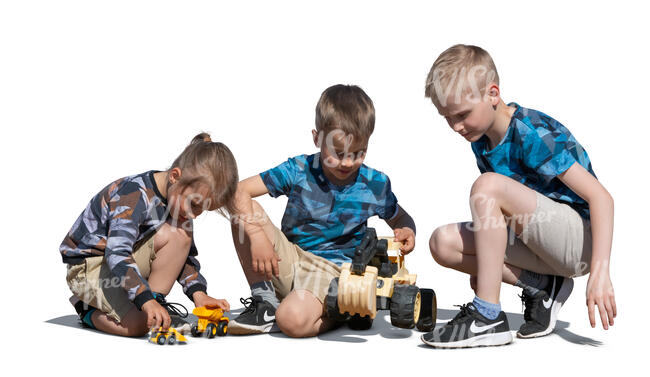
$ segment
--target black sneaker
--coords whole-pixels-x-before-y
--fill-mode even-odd
[[[525,308],[524,313],[525,322],[520,328],[516,335],[520,338],[530,338],[539,337],[547,335],[553,331],[556,324],[557,318],[559,311],[568,298],[572,291],[574,283],[572,279],[559,276],[552,276],[547,287],[533,295],[529,294],[525,289],[520,297]]]
[[[451,320],[447,324],[421,336],[421,340],[426,344],[438,348],[460,348],[504,345],[509,343],[513,340],[505,313],[501,311],[495,320],[488,319],[479,313],[472,303],[467,303],[469,304],[460,306],[460,312]]]
[[[70,302],[74,307],[78,315],[80,325],[85,328],[95,328],[87,324],[83,319],[89,312],[95,308],[85,303],[78,298],[73,294],[69,299]]]
[[[275,323],[275,307],[258,296],[254,296],[246,299],[240,298],[240,302],[244,305],[245,309],[235,318],[230,320],[227,333],[237,335],[258,334],[263,333],[278,332],[279,330]]]
[[[154,294],[155,299],[162,307],[166,309],[171,319],[171,327],[175,329],[182,334],[189,333],[191,329],[191,325],[184,319],[188,317],[188,312],[187,308],[183,305],[179,303],[169,302],[166,301],[164,296],[158,292]]]

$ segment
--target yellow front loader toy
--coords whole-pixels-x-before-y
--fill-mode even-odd
[[[213,338],[216,336],[225,336],[227,333],[229,318],[224,316],[223,310],[219,308],[213,309],[205,307],[197,307],[191,312],[199,318],[197,322],[191,326],[191,332],[192,336],[197,337],[201,336],[202,334],[206,334],[208,338]]]
[[[377,238],[374,228],[368,228],[360,244],[355,250],[352,262],[343,264],[341,275],[331,281],[328,293],[325,299],[326,310],[329,318],[339,321],[347,321],[350,329],[365,330],[370,328],[378,310],[389,309],[392,325],[401,328],[416,328],[421,331],[432,331],[436,324],[437,306],[435,292],[431,289],[422,289],[415,286],[417,275],[409,273],[404,264],[404,257],[399,250],[401,243],[392,241],[392,237]],[[397,255],[388,255],[389,250],[393,251]]]

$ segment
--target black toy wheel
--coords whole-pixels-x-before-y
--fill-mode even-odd
[[[175,335],[170,335],[167,340],[167,344],[172,345],[176,343],[176,339]]]
[[[228,322],[224,321],[222,321],[218,323],[216,335],[219,336],[225,336],[227,332],[227,330]]]
[[[206,326],[206,333],[208,338],[214,338],[217,333],[217,327],[212,323],[211,323]]]
[[[341,322],[346,320],[348,316],[339,312],[338,299],[338,286],[339,278],[335,278],[331,280],[327,295],[325,299],[326,311],[328,318],[337,321]]]
[[[409,329],[413,328],[418,321],[420,315],[421,299],[420,292],[417,286],[411,285],[396,284],[391,298],[390,309],[391,325],[401,328]]]
[[[361,331],[370,329],[372,327],[373,319],[368,316],[360,316],[358,313],[353,316],[349,318],[348,324],[349,328],[353,330],[357,330]]]
[[[419,319],[416,324],[417,330],[424,332],[430,332],[435,328],[437,316],[437,301],[436,296],[434,290],[430,289],[420,289],[421,303],[420,314]]]
[[[157,340],[157,344],[162,345],[164,345],[166,341],[166,339],[164,335],[163,334],[159,334]]]
[[[198,337],[202,334],[201,333],[198,328],[197,324],[193,324],[191,327],[191,335],[194,337]]]

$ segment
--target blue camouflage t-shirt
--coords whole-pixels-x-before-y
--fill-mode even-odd
[[[484,135],[481,139],[471,144],[472,148],[477,160],[478,167],[481,173],[494,172],[507,176],[556,201],[568,204],[573,208],[584,218],[589,220],[589,212],[588,203],[566,186],[557,176],[563,173],[576,162],[580,164],[595,177],[588,154],[567,128],[557,121],[544,113],[522,107],[515,103],[511,103],[507,105],[516,108],[503,140],[490,151],[488,138]]]
[[[367,228],[367,219],[375,215],[386,220],[396,215],[397,209],[397,200],[391,189],[390,179],[383,173],[363,165],[359,168],[356,180],[344,186],[335,186],[325,176],[321,166],[320,153],[310,155],[303,155],[292,158],[276,167],[259,174],[272,197],[283,195],[288,196],[288,202],[281,224],[281,230],[291,242],[305,250],[338,264],[351,261],[355,247],[359,244]]]

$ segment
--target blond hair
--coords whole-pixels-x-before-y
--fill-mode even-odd
[[[181,168],[181,177],[178,182],[181,188],[202,184],[206,184],[210,191],[210,200],[223,216],[237,213],[234,199],[239,179],[235,158],[227,146],[219,142],[213,142],[208,133],[202,132],[194,137],[190,143],[185,149],[175,160],[170,169]]]
[[[375,116],[375,111],[373,103],[369,97],[360,87],[353,85],[343,85],[339,84],[327,88],[322,94],[316,106],[316,117],[315,122],[317,131],[327,133],[336,129],[340,129],[349,135],[353,135],[355,139],[367,142],[374,130]]]
[[[425,88],[425,97],[430,98],[436,107],[445,107],[453,95],[455,103],[460,103],[462,96],[477,101],[484,95],[488,86],[493,83],[499,85],[499,78],[496,67],[489,53],[480,47],[469,45],[457,44],[444,51],[433,64],[427,77]]]

